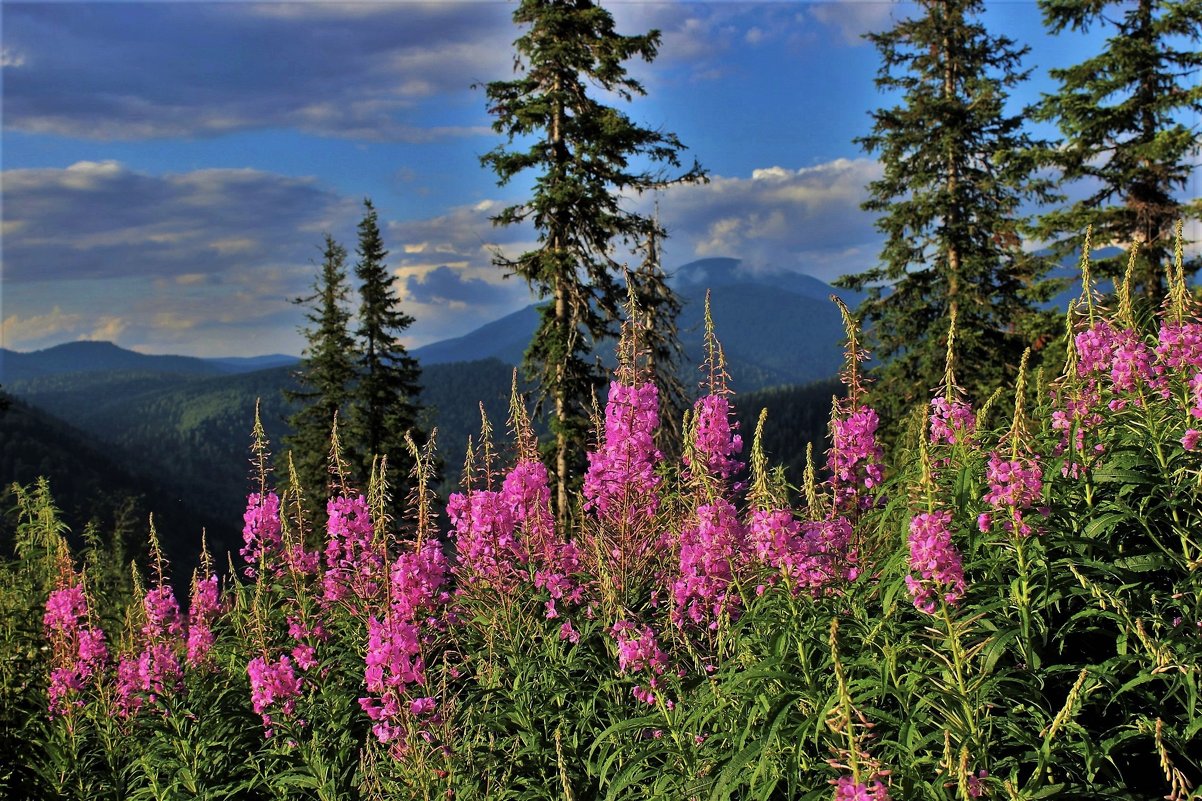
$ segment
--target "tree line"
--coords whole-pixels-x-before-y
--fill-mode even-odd
[[[867,35],[882,59],[876,85],[899,100],[871,113],[872,128],[855,143],[882,162],[883,175],[869,185],[864,209],[874,213],[885,242],[876,265],[837,282],[868,294],[855,313],[876,362],[870,398],[887,421],[898,420],[951,376],[947,363],[962,365],[959,385],[976,397],[1015,376],[1023,349],[1055,338],[1058,324],[1042,304],[1056,291],[1048,269],[1083,248],[1088,231],[1095,246],[1139,244],[1130,259],[1132,290],[1155,302],[1164,292],[1175,224],[1202,218],[1202,200],[1180,201],[1199,151],[1197,126],[1187,118],[1202,112],[1201,0],[1039,0],[1044,23],[1051,35],[1088,35],[1104,43],[1083,63],[1049,72],[1057,87],[1028,109],[1010,109],[1010,93],[1030,76],[1021,62],[1029,49],[984,27],[982,0],[918,0],[914,12],[883,32]],[[498,227],[530,223],[538,234],[536,247],[516,257],[494,256],[495,266],[525,281],[540,303],[540,324],[522,364],[552,435],[543,450],[555,484],[554,507],[561,523],[571,515],[569,496],[583,475],[583,444],[596,398],[608,379],[594,352],[597,341],[615,336],[626,308],[639,310],[635,323],[651,349],[668,435],[677,432],[688,395],[680,385],[675,320],[680,305],[658,261],[658,242],[666,233],[656,217],[631,211],[623,199],[674,184],[707,180],[698,161],[683,164],[684,144],[671,132],[640,126],[607,98],[626,103],[646,91],[626,70],[630,60],[654,61],[662,34],[621,35],[610,13],[592,0],[521,0],[512,17],[523,33],[514,41],[515,77],[483,85],[494,130],[506,140],[480,159],[503,186],[520,174],[534,174],[531,196],[491,218]],[[411,463],[404,436],[422,441],[416,406],[421,371],[399,340],[411,321],[393,294],[375,211],[368,201],[359,233],[355,274],[361,283],[358,328],[350,331],[344,250],[328,236],[310,305],[293,446],[300,476],[313,497],[325,497],[332,420],[339,414],[342,450],[364,478],[379,454],[388,454],[392,479],[402,483]],[[1129,258],[1100,259],[1096,269],[1117,281]],[[1054,142],[1031,134],[1027,119],[1052,124],[1061,134]],[[622,254],[646,254],[632,271]],[[1184,262],[1191,276],[1200,265],[1196,257]],[[1043,253],[1031,252],[1032,241],[1047,244]]]

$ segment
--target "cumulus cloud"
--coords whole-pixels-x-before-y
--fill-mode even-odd
[[[785,269],[802,271],[828,281],[842,274],[859,271],[877,254],[880,239],[873,227],[873,215],[861,210],[868,182],[880,176],[880,164],[869,159],[841,159],[797,170],[775,166],[754,170],[749,177],[713,176],[709,184],[673,186],[658,197],[661,220],[670,233],[664,245],[666,264],[679,264],[691,259],[715,256],[738,257],[752,269]],[[639,201],[647,209],[653,199],[645,197]]]
[[[157,278],[202,274],[208,276],[253,269],[265,263],[306,260],[321,231],[343,225],[355,211],[353,204],[310,179],[288,177],[251,169],[212,169],[165,175],[142,174],[114,161],[84,162],[61,169],[48,168],[7,170],[3,174],[2,196],[5,213],[4,267],[7,282],[110,278],[136,275]]]
[[[217,135],[236,131],[291,127],[317,135],[372,140],[415,141],[488,132],[483,109],[471,84],[510,73],[513,31],[505,4],[387,3],[362,4],[270,3],[32,3],[4,5],[5,128],[28,132],[107,140]],[[462,98],[460,114],[449,109],[448,94]]]
[[[847,44],[854,45],[867,44],[863,34],[884,30],[889,24],[897,4],[893,2],[877,0],[844,0],[840,2],[818,2],[807,5],[808,15],[823,25],[837,30]]]

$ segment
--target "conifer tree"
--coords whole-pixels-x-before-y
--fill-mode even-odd
[[[1112,245],[1124,248],[1140,242],[1132,281],[1151,299],[1160,299],[1166,283],[1166,268],[1172,257],[1175,224],[1180,220],[1202,218],[1202,200],[1182,200],[1175,195],[1187,186],[1199,149],[1198,119],[1202,111],[1202,82],[1198,81],[1202,59],[1202,0],[1039,0],[1047,28],[1058,36],[1071,28],[1101,42],[1100,32],[1110,33],[1098,54],[1069,68],[1050,71],[1060,90],[1045,97],[1036,112],[1036,118],[1057,123],[1065,139],[1057,148],[1042,151],[1043,161],[1058,168],[1065,183],[1081,182],[1088,196],[1040,218],[1035,234],[1055,241],[1055,252],[1061,257],[1080,250],[1087,227],[1092,226],[1093,247]],[[1128,258],[1125,254],[1095,261],[1096,270],[1113,278],[1123,275]],[[1197,257],[1186,268],[1191,274],[1200,267]]]
[[[654,227],[648,234],[644,248],[644,258],[638,269],[627,276],[634,307],[643,318],[639,323],[642,342],[647,349],[651,378],[658,388],[660,403],[660,423],[656,433],[656,445],[669,459],[681,455],[683,414],[690,405],[689,397],[681,378],[683,351],[678,334],[677,318],[682,307],[681,301],[669,284],[660,263],[659,230]]]
[[[494,130],[507,136],[507,143],[482,156],[482,163],[496,172],[500,186],[529,169],[537,173],[531,199],[506,208],[492,220],[499,226],[531,221],[538,233],[538,247],[515,258],[496,257],[495,264],[526,280],[539,298],[550,301],[541,307],[540,325],[524,357],[526,371],[540,386],[540,408],[549,413],[554,440],[551,464],[557,485],[556,508],[561,523],[569,516],[568,490],[581,476],[583,446],[594,392],[605,379],[591,349],[599,338],[615,335],[623,295],[618,280],[622,269],[613,256],[615,245],[637,246],[655,226],[655,220],[622,207],[622,195],[662,187],[673,182],[702,180],[705,172],[697,165],[671,176],[668,168],[679,168],[682,145],[674,134],[639,126],[618,108],[602,104],[589,93],[600,89],[628,101],[645,89],[627,74],[625,63],[635,57],[651,62],[656,56],[660,39],[659,31],[633,36],[616,34],[612,15],[589,0],[521,0],[512,19],[526,30],[516,41],[515,80],[488,83],[486,93]]]
[[[1029,197],[1047,197],[1047,185],[1032,178],[1029,164],[1013,155],[1035,145],[1022,130],[1022,117],[1006,113],[1007,92],[1026,77],[1019,64],[1025,50],[1006,37],[992,35],[978,22],[981,0],[922,0],[914,17],[899,21],[891,31],[869,35],[883,58],[876,82],[882,90],[901,92],[899,105],[873,112],[872,133],[856,141],[870,153],[879,154],[884,175],[869,185],[870,196],[862,207],[879,215],[875,226],[886,235],[879,265],[837,281],[839,286],[868,292],[856,314],[865,326],[868,349],[883,362],[878,368],[873,401],[885,420],[898,420],[939,385],[945,372],[946,338],[952,314],[959,320],[954,359],[973,368],[962,372],[962,383],[979,399],[1016,371],[1025,344],[1023,330],[1035,318],[1030,294],[1038,288],[1039,266],[1022,252],[1018,235],[1020,202]]]
[[[372,473],[372,464],[375,457],[387,456],[393,498],[400,504],[406,493],[397,489],[407,480],[413,464],[405,439],[407,433],[416,441],[424,442],[426,437],[418,428],[418,398],[420,394],[420,366],[398,339],[415,320],[402,311],[385,262],[387,255],[380,232],[377,213],[370,200],[364,200],[365,214],[358,227],[359,238],[355,273],[360,283],[359,327],[356,332],[359,353],[358,376],[350,417],[350,450],[359,460],[359,479],[364,482]]]
[[[303,489],[310,502],[319,505],[324,503],[328,481],[327,461],[331,446],[331,431],[336,414],[345,419],[355,382],[357,353],[349,328],[351,314],[347,306],[349,295],[346,270],[346,250],[327,233],[324,243],[321,271],[314,284],[314,294],[293,301],[310,307],[305,317],[312,325],[303,330],[307,343],[296,378],[301,389],[285,392],[286,398],[300,406],[288,421],[294,432],[288,441]]]

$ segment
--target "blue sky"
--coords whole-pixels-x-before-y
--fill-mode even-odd
[[[517,254],[535,241],[531,230],[493,228],[488,216],[525,196],[528,180],[500,188],[478,158],[498,144],[479,84],[512,77],[513,2],[282,3],[194,2],[21,3],[2,4],[3,327],[2,346],[26,351],[73,339],[107,339],[144,352],[218,356],[300,352],[303,311],[288,300],[309,293],[323,233],[329,231],[351,250],[364,196],[378,207],[403,309],[418,318],[405,341],[410,347],[460,334],[532,301],[526,287],[489,264],[493,248]],[[673,131],[711,174],[711,183],[629,200],[633,208],[657,208],[670,234],[664,254],[668,268],[705,256],[738,256],[752,270],[797,270],[826,280],[870,266],[881,245],[870,215],[858,208],[880,167],[851,141],[869,131],[869,111],[887,102],[873,87],[878,53],[860,36],[912,11],[907,4],[872,2],[677,3],[608,3],[621,33],[663,32],[658,60],[630,65],[649,93],[624,109],[639,123]],[[1098,35],[1045,36],[1035,2],[990,2],[984,22],[1030,48],[1032,79],[1013,100],[1015,109],[1051,88],[1045,71],[1085,58],[1099,44]]]

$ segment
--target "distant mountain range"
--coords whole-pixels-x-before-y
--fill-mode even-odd
[[[703,362],[704,302],[707,289],[712,291],[711,305],[716,330],[723,347],[735,388],[741,390],[806,383],[831,376],[841,367],[843,330],[840,315],[829,295],[837,294],[854,308],[863,296],[858,293],[835,289],[813,277],[793,272],[759,272],[746,269],[737,258],[712,258],[692,262],[677,269],[669,280],[683,301],[678,326],[686,359],[692,366]],[[490,358],[518,365],[538,325],[538,306],[531,305],[462,336],[415,348],[413,353],[424,365]],[[612,345],[600,349],[608,357]]]

